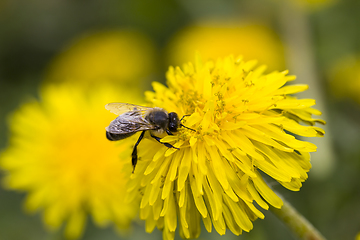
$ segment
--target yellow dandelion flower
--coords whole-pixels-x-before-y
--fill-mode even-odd
[[[129,200],[141,194],[140,218],[146,220],[146,231],[150,232],[156,227],[162,230],[164,239],[173,239],[175,231],[178,225],[180,234],[183,238],[197,238],[200,233],[200,219],[202,219],[206,229],[210,232],[213,226],[218,233],[224,235],[227,229],[237,235],[251,230],[255,219],[264,217],[263,213],[255,207],[255,203],[263,209],[269,209],[269,204],[280,209],[283,202],[264,181],[262,174],[267,174],[288,189],[296,192],[308,177],[307,173],[311,167],[309,153],[316,151],[316,146],[308,142],[298,140],[294,135],[309,137],[323,136],[324,132],[321,128],[313,126],[316,122],[324,124],[323,120],[312,118],[312,114],[321,115],[319,111],[312,108],[316,101],[311,99],[298,99],[290,95],[307,89],[307,85],[284,85],[296,77],[287,75],[287,71],[264,74],[265,66],[255,67],[256,61],[244,61],[240,58],[236,59],[230,56],[216,61],[203,62],[197,59],[195,64],[187,63],[183,69],[170,67],[167,73],[167,87],[157,82],[153,83],[154,92],[146,92],[146,98],[155,106],[162,107],[170,112],[175,111],[180,115],[191,115],[183,119],[182,125],[197,131],[181,128],[176,134],[163,137],[162,142],[170,144],[180,149],[169,148],[153,140],[145,139],[139,146],[139,161],[128,187]]]
[[[208,21],[200,23],[188,27],[177,33],[169,43],[168,47],[167,56],[169,65],[178,65],[190,61],[193,57],[194,51],[199,51],[204,59],[214,59],[226,57],[231,54],[238,55],[242,54],[250,59],[257,59],[261,63],[269,63],[268,67],[272,70],[280,69],[284,69],[284,50],[283,45],[280,39],[272,29],[264,25],[256,24],[240,24],[236,22],[230,22],[226,23]]]
[[[154,71],[156,55],[155,47],[151,40],[146,35],[134,31],[124,30],[108,30],[85,35],[73,40],[65,50],[54,59],[47,71],[46,82],[78,82],[83,85],[91,85],[98,82],[119,83],[126,85],[133,85],[138,83]]]
[[[360,56],[351,55],[341,59],[333,66],[329,72],[330,87],[334,95],[340,98],[350,98],[360,104]]]
[[[316,10],[320,10],[332,5],[333,4],[337,2],[337,0],[293,0],[297,5],[301,7],[306,9],[315,11]]]
[[[85,227],[87,215],[90,215],[98,226],[104,226],[114,223],[117,228],[126,230],[138,212],[136,202],[129,204],[124,203],[126,182],[130,178],[131,166],[128,156],[131,152],[131,146],[125,142],[118,144],[110,142],[105,138],[105,128],[113,117],[110,113],[103,111],[103,106],[108,102],[119,98],[119,92],[109,87],[100,87],[85,94],[81,89],[70,85],[46,86],[41,93],[41,101],[34,101],[23,104],[13,115],[10,120],[11,138],[7,149],[0,155],[0,165],[5,174],[4,183],[9,189],[27,192],[25,206],[30,211],[42,210],[45,224],[51,229],[56,229],[66,222],[65,235],[69,238],[75,238],[80,237]],[[123,100],[133,100],[128,93],[122,92]]]
[[[360,240],[360,232],[356,235],[355,240]]]

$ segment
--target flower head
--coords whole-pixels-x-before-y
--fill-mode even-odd
[[[151,232],[156,226],[163,231],[164,239],[173,239],[178,224],[181,236],[186,238],[198,237],[200,232],[200,219],[202,219],[206,228],[210,232],[213,226],[219,234],[224,235],[227,228],[237,235],[251,230],[255,219],[264,217],[263,213],[256,208],[255,203],[263,209],[268,209],[269,204],[277,208],[282,207],[282,201],[269,187],[263,179],[262,174],[268,175],[290,190],[297,191],[307,178],[307,173],[311,167],[309,153],[317,150],[316,146],[308,142],[298,140],[294,135],[309,137],[323,136],[323,129],[313,126],[316,122],[325,123],[321,119],[312,119],[311,114],[320,115],[319,111],[311,108],[316,102],[311,99],[298,99],[289,95],[306,90],[308,85],[284,85],[296,77],[287,75],[287,71],[264,74],[265,66],[255,67],[256,61],[243,62],[241,58],[235,59],[231,56],[215,61],[202,62],[198,58],[195,64],[186,64],[183,69],[171,67],[167,74],[167,87],[159,83],[153,83],[154,92],[147,92],[146,97],[153,105],[184,115],[191,115],[183,119],[183,125],[196,131],[180,128],[178,134],[166,136],[161,140],[181,149],[170,148],[151,140],[144,140],[139,149],[140,160],[128,188],[130,199],[141,193],[140,218],[146,219],[146,231]]]
[[[114,116],[104,110],[104,106],[107,102],[117,100],[120,93],[109,86],[100,87],[85,94],[80,88],[68,85],[45,87],[41,93],[41,101],[33,101],[22,105],[13,115],[10,120],[11,136],[9,146],[0,156],[0,165],[5,174],[4,184],[11,189],[27,192],[26,207],[29,211],[43,210],[43,217],[47,226],[53,229],[66,222],[65,233],[68,238],[78,238],[83,231],[87,215],[91,215],[96,225],[103,226],[113,222],[120,229],[126,229],[137,214],[137,203],[124,204],[125,186],[127,181],[130,177],[131,167],[129,158],[131,151],[131,146],[127,142],[117,143],[109,142],[105,137],[105,128]],[[123,92],[123,100],[132,100]]]
[[[337,2],[337,0],[295,0],[294,2],[297,6],[310,11],[314,11],[323,9]]]
[[[82,36],[76,39],[58,56],[54,59],[48,69],[46,80],[48,82],[79,82],[82,86],[91,85],[94,83],[103,82],[127,85],[136,85],[141,80],[149,75],[155,68],[155,49],[154,45],[146,35],[134,31],[122,30],[117,31],[113,30],[111,31],[102,31]]]
[[[237,22],[224,22],[215,21],[211,22],[201,22],[196,25],[189,26],[178,33],[174,37],[170,42],[168,48],[168,62],[172,65],[178,65],[193,59],[194,49],[200,52],[205,59],[214,59],[226,57],[230,54],[242,54],[250,59],[256,59],[261,63],[269,63],[268,67],[272,70],[280,69],[284,69],[284,52],[283,45],[280,39],[272,29],[264,25],[256,24],[241,24]]]
[[[328,74],[330,80],[329,84],[333,94],[340,98],[350,98],[359,104],[360,104],[360,56],[352,55],[340,59],[336,63],[331,69]]]

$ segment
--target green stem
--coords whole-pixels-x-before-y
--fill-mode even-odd
[[[273,208],[275,207],[270,207],[270,209],[288,228],[297,236],[301,239],[306,240],[325,240],[325,237],[321,235],[321,233],[303,216],[288,202],[283,198],[282,199],[284,204],[281,209]]]

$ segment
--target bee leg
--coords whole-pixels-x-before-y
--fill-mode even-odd
[[[155,136],[151,134],[150,134],[152,138],[153,138],[159,142],[160,143],[164,145],[169,148],[174,148],[178,150],[180,149],[176,147],[175,147],[172,145],[168,143],[164,143],[160,141],[162,139],[159,137]]]
[[[173,133],[168,129],[166,129],[166,133],[169,135],[173,135]]]
[[[132,154],[132,163],[133,169],[132,173],[134,173],[135,167],[137,163],[137,147],[142,139],[143,139],[145,132],[146,131],[143,131],[140,136],[136,143],[135,143]]]

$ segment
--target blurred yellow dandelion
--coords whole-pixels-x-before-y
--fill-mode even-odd
[[[137,84],[155,71],[156,57],[155,47],[151,40],[146,35],[134,31],[124,30],[110,30],[97,32],[74,39],[72,43],[60,54],[55,58],[49,67],[46,78],[46,82],[64,82],[81,83],[83,86],[101,82],[120,83],[124,85],[132,85]]]
[[[136,201],[130,204],[124,204],[126,182],[130,178],[131,166],[128,157],[131,152],[131,146],[124,141],[119,145],[106,140],[104,127],[113,119],[112,114],[102,110],[105,103],[119,98],[121,93],[123,100],[135,100],[128,97],[126,92],[115,91],[112,87],[100,87],[85,94],[80,88],[68,85],[45,87],[41,93],[41,101],[33,101],[22,105],[13,115],[10,120],[11,133],[9,147],[1,154],[0,165],[5,174],[4,184],[11,189],[27,192],[26,207],[29,211],[42,210],[44,221],[49,228],[54,230],[66,222],[65,235],[69,238],[76,238],[81,236],[85,226],[88,213],[97,225],[104,226],[113,223],[120,229],[127,229],[138,212]],[[121,156],[125,156],[127,161],[123,161]]]
[[[272,29],[264,25],[256,24],[240,24],[236,22],[222,23],[218,22],[205,22],[190,26],[177,33],[169,43],[167,50],[168,63],[171,65],[179,65],[187,62],[193,59],[194,51],[199,51],[204,59],[214,59],[226,57],[231,54],[238,55],[242,54],[250,59],[257,59],[261,63],[268,63],[269,70],[284,69],[284,50],[283,45],[280,39]]]
[[[355,240],[360,240],[360,232],[356,235]]]
[[[331,69],[328,74],[330,83],[329,84],[333,94],[340,98],[350,98],[359,104],[360,104],[360,57],[355,55],[349,55],[351,56],[344,57],[340,59],[336,63]]]
[[[297,5],[303,8],[310,10],[320,10],[332,5],[333,4],[337,2],[337,0],[293,0]]]
[[[183,69],[170,67],[167,73],[167,87],[157,82],[153,84],[154,92],[147,92],[146,97],[153,105],[182,115],[189,114],[183,123],[186,127],[193,128],[196,132],[180,127],[178,134],[166,136],[161,140],[181,149],[169,148],[153,140],[145,139],[139,146],[139,161],[128,187],[129,201],[141,194],[140,218],[146,220],[146,231],[150,232],[156,227],[162,230],[164,239],[173,239],[175,231],[178,225],[180,234],[184,238],[197,238],[200,233],[200,219],[202,219],[206,229],[210,232],[213,226],[218,233],[224,235],[227,229],[237,235],[251,230],[255,219],[265,217],[255,206],[255,201],[262,209],[269,209],[269,204],[280,209],[283,202],[264,181],[262,174],[268,175],[290,190],[297,191],[308,177],[307,173],[311,167],[309,153],[316,151],[316,146],[308,142],[298,140],[294,135],[309,137],[319,137],[324,135],[324,131],[320,128],[313,126],[316,122],[324,124],[323,120],[312,118],[312,114],[321,115],[319,111],[312,108],[316,101],[312,99],[298,99],[289,95],[306,90],[308,85],[284,85],[296,77],[287,75],[288,71],[264,74],[265,66],[255,67],[256,61],[244,61],[240,58],[235,59],[231,56],[215,61],[202,62],[198,57],[195,64],[191,63],[184,65]]]

